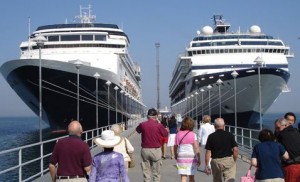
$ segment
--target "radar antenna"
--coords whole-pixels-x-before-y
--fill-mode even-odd
[[[91,7],[90,3],[88,7],[84,7],[80,6],[80,15],[78,16],[76,16],[74,17],[80,20],[80,23],[92,23],[96,21],[96,16],[94,15],[92,15],[92,9],[91,11],[92,5]]]
[[[223,18],[223,15],[215,15],[214,14],[213,19],[215,26],[214,32],[217,33],[226,33],[228,30],[230,26],[230,24],[226,23]]]

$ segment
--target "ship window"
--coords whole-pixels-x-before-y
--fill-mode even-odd
[[[205,54],[205,50],[201,50],[201,53],[204,54]]]
[[[229,49],[229,53],[233,53],[233,49]]]
[[[106,41],[106,35],[95,35],[95,40],[100,41]]]
[[[224,49],[220,49],[220,53],[224,53]]]
[[[206,54],[210,54],[210,50],[206,50]]]
[[[280,42],[270,41],[269,40],[268,45],[273,45],[280,46],[284,45]]]
[[[28,50],[28,47],[21,47],[21,51],[25,51]]]
[[[238,49],[238,52],[241,53],[242,53],[243,49]]]
[[[93,35],[82,35],[81,39],[84,41],[91,40],[89,41],[93,40]]]
[[[192,52],[190,50],[188,53],[188,56],[192,56]]]
[[[201,54],[201,51],[199,50],[198,49],[197,54]]]
[[[61,41],[79,41],[80,39],[80,35],[61,35]]]
[[[193,55],[196,55],[196,51],[193,51]]]
[[[228,49],[225,49],[225,53],[228,53]]]
[[[219,49],[217,49],[216,48],[215,53],[219,53]]]
[[[215,52],[214,48],[213,50],[212,48],[211,53],[214,54]]]
[[[51,42],[55,41],[59,41],[59,36],[48,36],[48,41]]]

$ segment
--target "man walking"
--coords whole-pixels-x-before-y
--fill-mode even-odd
[[[89,147],[86,143],[81,140],[82,128],[81,124],[77,121],[73,121],[69,124],[68,129],[69,137],[58,140],[54,148],[52,155],[50,159],[49,169],[53,182],[57,181],[61,182],[65,181],[72,182],[87,182],[86,175],[91,169],[92,159]],[[55,170],[57,165],[57,171]]]
[[[233,135],[230,133],[224,130],[225,123],[223,118],[216,118],[215,121],[215,127],[216,131],[208,136],[207,142],[205,147],[206,151],[205,159],[206,167],[205,171],[208,175],[212,173],[214,182],[218,182],[222,181],[227,182],[234,182],[236,175],[236,162],[238,155],[238,147]],[[211,164],[211,169],[209,166],[209,161],[212,157]]]
[[[148,120],[140,124],[139,125],[136,129],[137,133],[141,133],[142,144],[141,142],[142,151],[141,149],[142,164],[142,168],[143,172],[144,182],[150,182],[151,180],[151,172],[153,176],[153,182],[159,182],[160,180],[160,172],[162,164],[162,153],[161,149],[162,143],[161,137],[167,137],[168,133],[166,129],[165,129],[163,125],[157,122],[157,115],[158,115],[156,110],[152,108],[148,110]]]

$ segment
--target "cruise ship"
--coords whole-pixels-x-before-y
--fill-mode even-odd
[[[140,115],[143,111],[145,107],[143,103],[140,83],[141,79],[141,70],[139,65],[130,56],[128,49],[130,42],[128,36],[116,24],[96,23],[96,16],[92,14],[91,5],[87,7],[80,7],[80,15],[74,17],[78,20],[74,23],[55,24],[42,26],[38,27],[28,38],[28,39],[20,44],[20,58],[15,60],[11,60],[5,63],[1,67],[1,72],[11,87],[33,112],[39,116],[44,121],[49,124],[52,130],[58,130],[65,129],[71,120],[79,120],[83,126],[84,130],[125,121],[130,117]]]
[[[212,118],[223,117],[227,124],[245,127],[257,127],[257,124],[262,125],[262,116],[268,109],[281,93],[290,91],[287,85],[290,75],[288,68],[288,59],[294,57],[290,50],[290,47],[281,40],[270,35],[264,34],[258,25],[253,25],[244,33],[239,30],[235,31],[229,31],[230,25],[223,19],[223,15],[213,15],[214,26],[204,26],[196,35],[189,44],[183,54],[179,56],[172,74],[172,79],[169,86],[169,95],[171,99],[171,104],[172,112],[180,114],[183,116],[191,116],[199,121],[203,115],[208,114],[212,116]]]

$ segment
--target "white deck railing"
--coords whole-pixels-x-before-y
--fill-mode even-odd
[[[13,164],[5,169],[0,170],[0,180],[2,175],[18,170],[18,181],[31,181],[36,178],[42,176],[49,171],[48,166],[49,162],[49,158],[52,153],[52,149],[48,153],[45,150],[45,146],[52,145],[53,146],[59,139],[67,137],[67,135],[60,137],[40,142],[11,149],[0,151],[0,157],[4,159],[8,157],[5,156],[11,156],[19,160],[18,161],[17,164]],[[95,144],[91,141],[97,136],[101,135],[102,131],[109,129],[112,126],[105,126],[97,129],[89,130],[83,132],[82,137],[86,143],[88,143],[91,149],[95,147]],[[24,178],[22,170],[26,167],[32,168],[38,161],[40,169],[37,173],[30,176],[25,179]],[[40,153],[39,157],[31,159],[24,161],[24,155],[28,155],[28,150],[37,150],[39,148],[37,152],[41,152]],[[138,124],[142,120],[130,120],[126,122],[128,128],[132,128]],[[124,131],[124,135],[128,135],[130,133],[125,133],[129,131],[129,130]],[[27,151],[27,154],[24,154],[24,151]],[[124,126],[124,123],[119,123]]]

